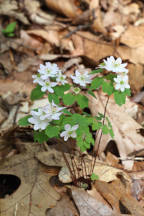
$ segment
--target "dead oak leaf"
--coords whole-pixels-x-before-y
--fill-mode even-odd
[[[42,167],[39,163],[34,157],[34,150],[38,152],[38,144],[27,143],[29,147],[29,151],[26,152],[26,154],[18,154],[16,155],[0,164],[0,175],[4,174],[13,175],[19,178],[20,184],[17,190],[12,194],[6,196],[0,200],[0,211],[3,216],[10,216],[16,214],[20,216],[37,215],[41,216],[45,215],[46,209],[55,206],[57,201],[61,197],[50,185],[49,181],[51,174],[44,172]]]

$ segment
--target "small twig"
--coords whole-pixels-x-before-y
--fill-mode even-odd
[[[68,168],[70,172],[73,183],[75,180],[74,176],[68,161],[64,152],[62,152],[63,157]]]
[[[102,137],[102,128],[101,131],[100,137],[98,143],[98,145],[96,153],[94,160],[94,162],[92,166],[92,174],[93,172],[96,161],[97,155],[98,157],[99,149]],[[106,113],[107,107],[109,100],[109,96],[108,96],[105,107],[104,112],[104,116],[102,124],[104,125],[105,121]]]

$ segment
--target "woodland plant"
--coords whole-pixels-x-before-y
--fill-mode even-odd
[[[58,66],[54,63],[46,62],[45,65],[40,64],[40,67],[37,74],[32,76],[34,82],[36,86],[31,93],[31,100],[33,101],[41,98],[45,95],[49,96],[47,105],[31,111],[31,114],[19,120],[19,125],[24,126],[33,125],[34,131],[34,141],[42,143],[53,137],[65,139],[63,140],[66,141],[70,138],[74,139],[81,152],[88,150],[92,146],[94,146],[95,141],[92,134],[98,130],[100,130],[101,134],[109,134],[113,139],[114,135],[112,126],[109,120],[106,116],[106,108],[108,103],[108,99],[107,101],[104,114],[99,112],[97,116],[92,116],[85,111],[85,108],[88,108],[88,98],[86,95],[90,94],[95,98],[94,92],[100,88],[109,96],[113,94],[115,102],[120,106],[125,104],[126,96],[130,96],[130,86],[128,82],[128,74],[127,63],[122,63],[121,57],[116,59],[112,56],[110,56],[101,63],[96,69],[91,71],[90,73],[86,70],[82,74],[77,68],[75,75],[71,75],[70,78],[66,77]],[[78,106],[78,111],[74,111],[74,106]],[[108,73],[101,74],[105,69]],[[68,79],[71,79],[72,83],[68,82]],[[100,72],[100,76],[96,75]]]

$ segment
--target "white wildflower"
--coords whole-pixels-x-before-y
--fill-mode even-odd
[[[35,111],[31,111],[32,118],[31,116],[28,120],[31,124],[35,125],[34,126],[34,130],[45,130],[48,125],[49,125],[50,119],[41,120],[40,117],[39,113]]]
[[[56,80],[57,82],[62,84],[63,86],[66,82],[67,84],[66,75],[64,75],[60,72],[62,71],[60,71],[57,76]]]
[[[127,63],[122,63],[122,59],[120,57],[116,59],[112,56],[108,57],[106,60],[105,59],[103,63],[98,66],[101,68],[103,68],[109,71],[115,72],[117,73],[121,72],[128,73],[128,69],[124,68],[127,66]]]
[[[81,86],[86,87],[86,85],[91,83],[92,81],[92,75],[89,74],[87,70],[85,73],[81,74],[83,73],[80,73],[77,69],[75,72],[75,76],[70,75],[72,76],[70,77],[72,78],[74,83],[79,84]]]
[[[118,75],[117,78],[114,78],[115,83],[114,86],[116,90],[120,90],[122,92],[126,91],[125,90],[125,89],[129,89],[130,87],[130,85],[128,83],[128,76],[127,75],[123,76],[124,75]]]
[[[55,77],[58,72],[59,72],[59,68],[58,68],[57,64],[53,64],[49,62],[45,62],[47,63],[44,65],[40,64],[40,69],[38,71],[41,76],[41,77],[43,80],[47,80],[49,77]]]
[[[42,85],[43,81],[40,74],[39,73],[36,75],[32,75],[33,80],[34,78],[33,83],[39,83],[37,84]]]
[[[77,128],[78,130],[79,125],[77,125],[71,126],[70,124],[66,124],[64,127],[65,131],[64,131],[59,135],[62,137],[64,137],[64,141],[65,141],[69,140],[67,139],[71,137],[73,138],[76,138],[77,134],[76,133]]]
[[[59,120],[60,119],[60,115],[64,112],[61,111],[66,108],[65,107],[61,107],[57,106],[52,100],[52,103],[50,103],[46,106],[43,108],[43,110],[46,114],[47,118],[49,118],[53,120]]]
[[[52,87],[55,87],[57,84],[57,82],[52,82],[48,79],[42,82],[41,83],[40,85],[42,86],[41,91],[43,92],[47,91],[51,93],[54,93],[54,91]]]

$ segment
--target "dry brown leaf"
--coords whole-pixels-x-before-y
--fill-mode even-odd
[[[137,133],[137,129],[139,129],[140,125],[126,112],[127,108],[127,105],[131,102],[127,99],[126,104],[121,107],[116,104],[115,103],[113,99],[114,98],[110,98],[109,103],[107,109],[107,115],[112,125],[115,137],[114,138],[117,144],[117,145],[121,158],[126,158],[128,154],[134,151],[144,148],[144,139],[141,135]],[[101,93],[96,93],[96,99],[90,96],[90,104],[89,106],[91,111],[94,116],[99,112],[103,114],[107,96],[105,96]],[[103,135],[100,147],[100,152],[103,152],[107,144],[110,139],[109,135]],[[126,169],[131,169],[133,165],[133,161],[131,160],[124,160],[123,163]]]
[[[144,84],[144,75],[143,71],[144,69],[142,65],[140,64],[130,64],[128,65],[129,73],[130,85],[132,90],[134,91],[132,92],[138,92],[143,88]]]
[[[27,33],[29,34],[38,36],[42,38],[48,42],[56,46],[59,46],[60,42],[59,41],[59,35],[57,31],[52,30],[46,31],[41,29],[38,29],[34,30],[28,30]]]
[[[78,35],[72,35],[72,40],[75,48],[72,52],[72,56],[82,56],[84,53],[84,48],[83,44],[84,46],[82,38]]]
[[[37,52],[41,52],[40,51],[43,47],[42,41],[41,43],[39,40],[38,40],[34,38],[29,35],[28,34],[26,31],[22,30],[20,32],[20,38],[22,39],[24,46],[25,46],[33,50],[36,50]]]
[[[142,216],[144,215],[143,210],[143,209],[141,206],[134,197],[132,197],[130,189],[130,185],[126,185],[128,184],[125,182],[122,183],[120,180],[115,180],[117,181],[113,181],[111,184],[105,183],[107,182],[96,181],[95,184],[96,188],[105,199],[106,200],[108,201],[113,208],[120,212],[120,202],[121,202],[123,206],[127,209],[127,213],[137,216],[137,215]]]
[[[73,187],[71,189],[72,197],[80,213],[80,216],[88,216],[92,215],[103,216],[115,216],[115,215],[119,216],[119,213],[115,211],[114,211],[109,207],[98,200],[98,201],[91,196],[85,191],[84,190]]]
[[[11,17],[15,17],[13,18],[17,19],[23,23],[27,25],[29,24],[29,22],[27,18],[24,13],[20,12],[19,13],[18,2],[14,0],[13,1],[9,0],[5,0],[1,2],[0,9],[0,14],[3,15],[9,16]]]
[[[144,46],[144,25],[138,26],[133,26],[131,25],[124,33],[121,37],[120,42],[130,47],[131,48],[138,48],[142,46]]]
[[[62,216],[79,216],[79,215],[76,208],[75,207],[72,201],[68,196],[64,195],[61,200],[57,202],[57,205],[53,208],[47,211],[46,216],[59,216],[57,215]]]
[[[89,6],[90,10],[94,10],[95,16],[97,18],[95,18],[93,23],[92,26],[91,26],[94,31],[103,33],[105,35],[107,32],[103,25],[102,17],[102,13],[100,9],[100,5],[99,7],[100,1],[98,0],[93,0],[91,1]]]
[[[48,8],[52,8],[51,9],[56,11],[62,14],[63,14],[68,17],[72,18],[76,17],[79,13],[80,12],[76,6],[75,1],[73,0],[45,0],[45,2]]]
[[[46,25],[52,24],[54,20],[55,16],[51,14],[46,13],[42,10],[40,9],[40,5],[41,6],[39,1],[35,0],[30,0],[32,1],[26,0],[24,0],[24,5],[29,15],[29,17],[34,23]]]
[[[8,174],[17,176],[21,180],[20,185],[16,191],[12,195],[8,195],[4,198],[0,200],[0,211],[3,216],[10,216],[16,214],[20,216],[35,215],[44,216],[46,209],[56,205],[56,203],[60,196],[50,185],[49,180],[52,174],[47,174],[43,172],[43,168],[34,157],[34,152],[39,151],[38,144],[26,143],[25,144],[27,150],[25,154],[19,154],[15,155],[9,159],[5,160],[1,164],[1,169],[0,174]]]

